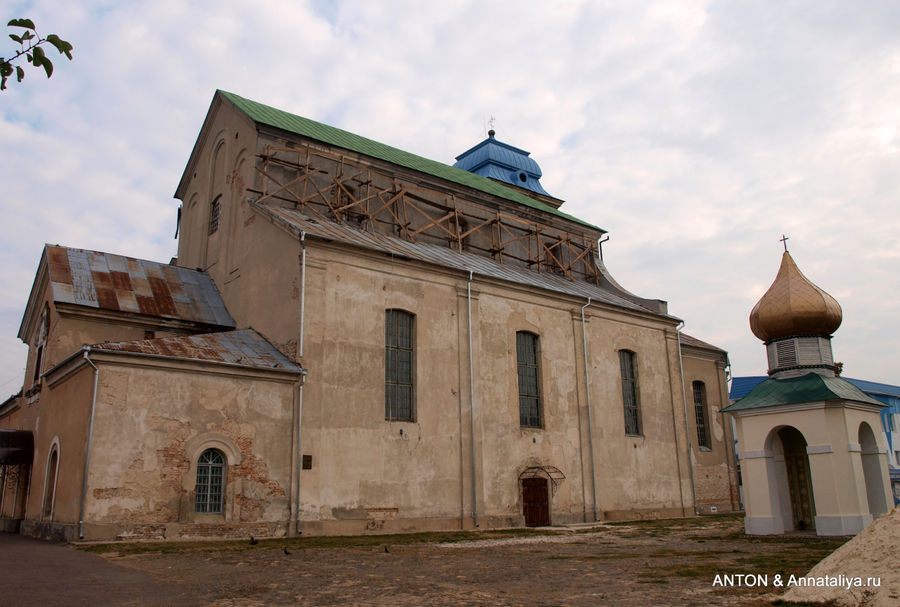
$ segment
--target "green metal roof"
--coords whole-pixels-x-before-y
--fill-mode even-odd
[[[770,378],[760,383],[743,398],[722,410],[727,412],[757,409],[782,405],[838,400],[844,400],[884,406],[884,404],[870,397],[851,383],[839,377],[827,377],[811,371],[806,375],[784,379],[776,379]]]
[[[392,163],[518,203],[528,207],[560,217],[601,232],[605,230],[558,210],[513,189],[481,176],[386,145],[367,138],[244,98],[233,93],[220,90],[216,91],[254,121],[332,145]]]

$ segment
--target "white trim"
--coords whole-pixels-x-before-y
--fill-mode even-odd
[[[740,459],[751,459],[766,458],[771,456],[771,454],[767,454],[764,450],[756,450],[752,451],[745,451],[740,454]]]
[[[831,445],[826,444],[824,445],[808,445],[806,448],[806,452],[808,455],[821,454],[833,453],[834,451]]]
[[[847,450],[852,453],[854,452],[861,453],[862,451],[861,445],[857,443],[851,443],[847,445]]]

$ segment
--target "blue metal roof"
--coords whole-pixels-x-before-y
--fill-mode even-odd
[[[530,153],[495,139],[494,131],[490,130],[488,138],[455,158],[457,161],[453,166],[476,174],[538,193],[547,196],[551,196],[544,189],[539,182],[542,173],[536,161],[529,157]]]
[[[740,399],[747,395],[754,387],[769,378],[766,376],[747,376],[745,377],[733,377],[729,398],[732,400]]]

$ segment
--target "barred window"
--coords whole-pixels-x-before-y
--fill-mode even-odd
[[[225,455],[217,449],[208,449],[202,452],[198,460],[197,471],[197,478],[195,494],[195,513],[214,513],[218,514],[223,512],[225,471]]]
[[[698,441],[699,446],[706,448],[711,448],[708,423],[708,414],[705,384],[700,381],[694,381],[692,385]]]
[[[385,335],[385,419],[395,421],[414,421],[414,315],[403,310],[386,310]]]
[[[528,332],[521,331],[516,333],[517,368],[518,378],[520,425],[526,427],[541,427],[541,409],[538,358],[538,336]]]
[[[641,424],[640,405],[638,395],[636,372],[635,353],[627,350],[619,350],[622,385],[625,426],[625,434],[630,435],[641,435]]]
[[[214,234],[219,228],[221,205],[221,195],[215,198],[211,203],[209,219],[208,234]]]

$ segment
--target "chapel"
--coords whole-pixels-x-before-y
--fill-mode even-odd
[[[840,303],[802,274],[786,247],[775,281],[751,311],[749,322],[753,334],[765,343],[769,378],[756,385],[748,394],[725,409],[736,421],[744,495],[746,533],[760,535],[812,530],[819,535],[855,535],[888,509],[891,499],[885,434],[881,431],[880,414],[885,405],[838,375],[831,344],[832,335],[843,321]]]

